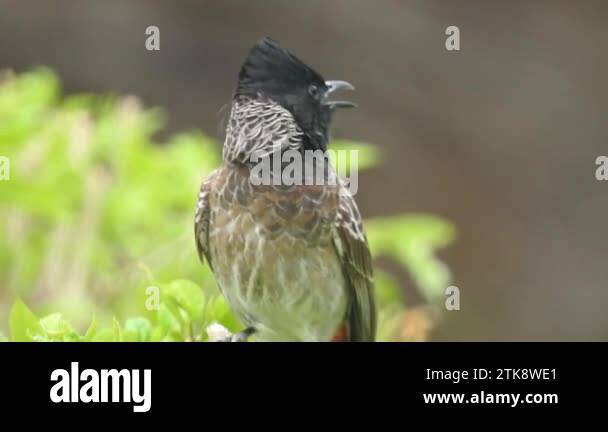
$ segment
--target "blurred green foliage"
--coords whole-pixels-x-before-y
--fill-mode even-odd
[[[164,142],[154,142],[153,137],[163,124],[162,110],[142,108],[136,98],[85,94],[61,98],[59,79],[48,69],[38,69],[18,76],[6,77],[0,83],[0,154],[11,159],[10,181],[0,181],[0,278],[0,330],[8,331],[13,341],[161,341],[206,340],[205,327],[217,321],[233,332],[243,329],[217,290],[210,270],[199,262],[193,240],[193,213],[199,185],[205,176],[220,163],[221,144],[199,132],[182,133]],[[405,215],[365,221],[373,255],[388,255],[408,271],[429,304],[440,305],[451,274],[436,256],[437,249],[449,245],[454,234],[450,223],[430,215]],[[379,340],[398,340],[405,302],[395,277],[377,268],[376,279],[380,315]],[[338,141],[333,147],[359,149],[359,169],[372,167],[382,161],[378,149],[367,144]],[[0,341],[9,339],[0,331]]]

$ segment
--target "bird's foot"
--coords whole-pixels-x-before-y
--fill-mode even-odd
[[[217,323],[213,323],[206,329],[210,342],[246,342],[249,336],[251,336],[255,331],[254,327],[249,327],[242,331],[238,333],[234,334],[230,333],[225,327]]]
[[[255,329],[252,327],[248,327],[242,331],[231,336],[227,342],[246,342],[249,337],[254,333],[255,333]]]

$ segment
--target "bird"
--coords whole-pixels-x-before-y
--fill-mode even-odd
[[[230,341],[246,341],[252,336],[254,341],[369,342],[375,341],[377,320],[374,292],[372,260],[359,209],[343,179],[336,180],[334,167],[326,163],[321,171],[320,182],[291,184],[273,181],[269,184],[252,181],[256,157],[273,161],[289,152],[303,154],[308,151],[327,151],[331,120],[337,109],[356,106],[351,102],[330,100],[328,95],[338,90],[355,90],[349,82],[337,80],[326,80],[316,71],[269,37],[264,37],[251,48],[240,69],[227,123],[221,166],[209,174],[200,187],[195,214],[194,234],[199,258],[209,265],[220,291],[235,314],[244,325],[244,330],[230,337]],[[279,166],[285,168],[285,161],[281,159]]]

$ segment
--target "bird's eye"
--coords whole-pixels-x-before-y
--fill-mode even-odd
[[[315,84],[311,84],[308,89],[309,93],[313,98],[317,99],[319,96],[319,89]]]

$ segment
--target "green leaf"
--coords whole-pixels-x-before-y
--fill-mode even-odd
[[[167,335],[172,335],[181,334],[182,326],[180,322],[171,311],[165,304],[161,304],[161,305],[157,314],[157,318],[159,326],[162,331],[160,335],[161,339]]]
[[[121,326],[118,320],[114,317],[113,319],[112,336],[112,340],[115,342],[122,342],[123,340],[123,334]]]
[[[92,341],[95,335],[97,328],[97,315],[94,311],[93,317],[89,326],[82,339],[84,341]]]
[[[451,276],[449,269],[436,255],[437,250],[450,244],[453,240],[455,235],[453,226],[445,220],[435,216],[418,214],[413,215],[379,218],[366,222],[366,226],[371,250],[374,255],[387,255],[393,257],[408,270],[428,302],[435,302],[441,300],[450,282]]]
[[[124,333],[126,341],[132,341],[145,342],[150,341],[152,333],[152,325],[148,319],[141,317],[136,317],[134,318],[130,318],[126,320],[125,325]]]
[[[42,336],[46,336],[48,340],[57,341],[74,341],[79,339],[79,337],[67,320],[64,319],[61,313],[54,313],[45,317],[40,320],[40,325],[42,328]]]
[[[377,147],[370,144],[343,140],[338,140],[331,143],[329,147],[329,152],[333,163],[338,171],[339,166],[338,163],[345,164],[346,171],[338,173],[349,177],[351,169],[356,166],[359,173],[369,168],[379,165],[382,159],[380,151]]]
[[[205,305],[205,297],[201,288],[196,284],[187,280],[175,280],[167,284],[161,286],[161,302],[169,306],[176,305],[185,311],[189,321],[194,321],[201,318]]]
[[[43,334],[44,332],[39,320],[23,302],[18,298],[13,305],[9,314],[9,321],[12,341],[20,342],[33,341],[32,334]]]
[[[374,276],[376,300],[379,306],[392,305],[403,305],[403,295],[400,289],[398,281],[394,276],[381,270],[377,270]]]

